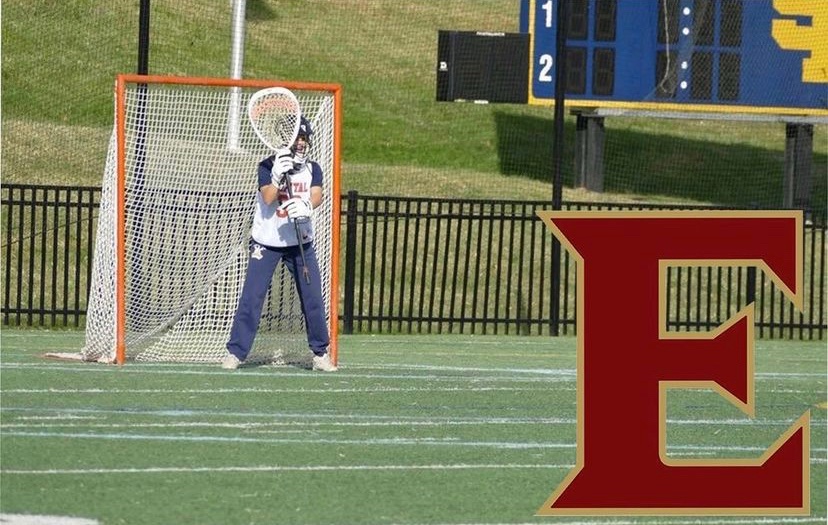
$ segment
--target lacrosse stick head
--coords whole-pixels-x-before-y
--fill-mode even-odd
[[[272,87],[257,91],[251,97],[248,104],[248,117],[252,127],[259,139],[268,147],[273,150],[292,147],[299,132],[301,115],[301,108],[295,95],[288,89],[281,87]]]

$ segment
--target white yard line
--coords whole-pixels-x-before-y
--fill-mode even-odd
[[[17,420],[27,421],[20,423],[4,423],[3,428],[143,428],[195,428],[199,427],[245,429],[282,426],[321,427],[381,427],[414,426],[439,427],[452,426],[524,425],[574,425],[578,422],[573,418],[548,418],[491,420],[483,418],[478,420],[466,421],[401,420],[356,422],[316,421],[275,421],[260,423],[249,422],[229,423],[210,421],[151,423],[132,422],[128,423],[84,423],[80,422],[64,423],[63,420],[94,420],[99,418],[69,417],[35,418],[21,417]],[[732,419],[714,420],[681,420],[667,419],[667,425],[732,426],[763,427],[775,427],[788,428],[795,420],[772,420],[766,421],[745,419],[741,420]],[[825,420],[812,418],[811,423],[816,425],[824,424]],[[49,422],[38,422],[41,420],[49,420]]]
[[[248,411],[242,412],[214,410],[175,410],[167,409],[151,410],[76,408],[15,407],[6,405],[1,408],[3,412],[66,414],[71,416],[86,415],[148,416],[155,417],[203,417],[208,416],[260,418],[335,421],[371,421],[408,423],[413,422],[428,422],[440,424],[477,423],[503,424],[520,423],[530,424],[562,421],[558,418],[517,416],[513,417],[453,416],[415,416],[368,414],[352,414],[309,412],[262,412]]]
[[[394,374],[371,372],[349,372],[350,369],[372,370],[379,367],[362,367],[358,365],[342,365],[334,377],[329,375],[323,376],[309,371],[281,366],[252,366],[230,371],[220,369],[218,365],[174,365],[166,363],[148,364],[131,364],[121,367],[98,364],[70,364],[6,363],[0,365],[0,370],[22,369],[44,371],[55,371],[81,373],[107,373],[130,374],[214,376],[241,375],[245,377],[290,378],[306,380],[310,377],[343,380],[349,379],[392,380],[468,381],[473,380],[477,382],[493,381],[538,382],[550,383],[555,382],[571,382],[575,380],[572,371],[563,369],[558,370],[548,369],[536,372],[544,377],[490,375],[486,376],[420,374],[402,373]],[[416,370],[405,366],[389,366],[388,369],[401,370]],[[485,370],[497,374],[501,369],[494,368]],[[201,367],[199,371],[188,367]]]
[[[192,374],[197,375],[225,374],[275,375],[307,378],[306,371],[280,366],[253,366],[234,371],[221,370],[218,366],[207,363],[131,363],[121,367],[96,363],[79,363],[75,364],[53,363],[5,363],[0,363],[0,367],[9,369],[22,368],[41,370],[60,370],[84,372],[96,371],[126,373]],[[353,363],[343,360],[341,368],[336,377],[350,377],[350,369],[372,370],[383,369],[442,372],[476,373],[480,372],[520,374],[520,376],[529,375],[554,376],[572,379],[577,378],[577,370],[573,368],[524,368],[502,367],[472,367],[441,365],[425,365],[394,363]],[[828,378],[828,374],[822,372],[804,373],[788,372],[757,372],[754,377],[763,379],[794,378]],[[480,376],[451,376],[456,378],[481,380]],[[188,367],[215,367],[215,369],[199,370],[187,370]],[[374,373],[360,377],[377,377]],[[413,376],[417,379],[430,376]],[[398,376],[411,378],[410,374]],[[440,379],[447,376],[433,376]],[[499,380],[503,376],[493,376]]]
[[[30,429],[35,428],[125,428],[129,429],[144,428],[221,428],[245,430],[256,429],[266,429],[272,427],[305,427],[309,428],[330,427],[345,427],[349,428],[364,427],[435,427],[460,426],[487,426],[489,422],[481,421],[436,422],[432,421],[375,421],[371,422],[311,421],[278,421],[261,423],[249,422],[231,423],[202,421],[202,422],[128,423],[3,423],[2,428],[6,430],[14,428]],[[512,424],[525,425],[554,424],[575,425],[575,420],[550,420],[543,423],[536,421],[502,422],[493,425]]]
[[[662,517],[654,516],[642,516],[640,520],[630,519],[620,519],[609,516],[603,519],[570,521],[561,522],[567,525],[691,525],[790,525],[825,524],[827,519],[823,516],[799,517],[752,517],[730,519],[726,518],[682,518]],[[554,523],[548,517],[541,521],[518,523],[492,523],[488,522],[472,523],[444,523],[431,525],[541,525],[545,523]],[[652,520],[658,518],[658,523]]]
[[[205,467],[154,467],[132,468],[92,469],[37,469],[26,470],[2,469],[2,474],[36,475],[65,474],[69,475],[106,474],[146,474],[169,473],[205,473],[228,472],[308,472],[331,471],[335,472],[356,471],[431,471],[467,470],[528,469],[571,469],[575,464],[507,464],[436,464],[414,465],[271,465],[249,466]]]
[[[418,438],[400,437],[365,439],[335,439],[303,438],[299,439],[229,436],[195,435],[183,436],[179,435],[115,433],[96,433],[3,431],[4,438],[15,437],[42,438],[77,439],[160,441],[183,442],[220,442],[233,443],[300,444],[375,446],[444,446],[483,447],[507,449],[575,449],[575,443],[532,442],[464,441],[454,438]]]
[[[429,446],[476,447],[517,450],[540,449],[576,449],[576,442],[524,442],[502,441],[466,441],[452,437],[426,437],[422,438],[400,437],[360,439],[292,438],[243,437],[237,436],[142,434],[122,433],[37,432],[19,431],[4,431],[4,437],[79,439],[158,441],[185,442],[265,443],[270,444],[300,444],[378,446]],[[672,452],[680,454],[684,452],[728,452],[763,453],[767,448],[760,446],[718,446],[672,445],[667,448],[668,455]],[[826,452],[825,448],[812,448],[811,452]]]
[[[735,518],[731,519],[723,518],[661,518],[658,523],[662,525],[795,525],[824,524],[826,521],[824,516],[799,517],[780,517]],[[0,514],[0,524],[7,525],[98,525],[98,520],[57,516],[42,516],[11,514]],[[604,519],[591,520],[566,521],[566,525],[637,525],[643,523],[654,523],[651,517],[643,517],[639,520],[608,517]],[[435,525],[538,525],[541,521],[520,523],[496,523],[490,522],[468,523],[444,523]]]
[[[532,381],[539,384],[533,387],[460,386],[454,387],[438,387],[434,386],[416,387],[390,387],[386,386],[345,388],[341,387],[323,388],[280,388],[246,387],[199,389],[161,389],[83,388],[79,389],[37,388],[0,389],[0,393],[7,394],[160,394],[215,394],[240,393],[294,394],[361,393],[453,392],[544,392],[550,390],[542,385],[547,381]],[[772,393],[801,394],[814,394],[812,390],[784,389],[784,390],[773,388]],[[576,385],[570,386],[556,386],[554,391],[577,391]],[[765,392],[762,388],[758,392]]]
[[[418,392],[459,392],[540,391],[547,390],[535,387],[473,387],[460,386],[456,387],[372,387],[340,388],[336,387],[326,388],[265,388],[259,387],[196,389],[104,389],[100,388],[66,389],[45,388],[41,389],[0,389],[0,393],[31,394],[49,393],[62,394],[213,394],[236,393],[296,393],[300,394],[313,393],[395,393]]]
[[[64,516],[44,515],[3,514],[0,514],[0,524],[5,525],[96,525],[100,523],[97,520]]]
[[[318,426],[330,425],[337,426],[417,426],[492,425],[533,424],[555,424],[574,425],[578,421],[573,418],[543,417],[514,417],[460,416],[456,417],[412,416],[369,414],[335,414],[294,412],[246,412],[199,410],[124,410],[81,408],[42,408],[3,406],[1,412],[12,413],[45,413],[50,415],[30,416],[26,415],[16,416],[17,420],[23,421],[36,420],[74,420],[99,419],[107,415],[128,416],[173,417],[242,417],[295,420],[291,422],[270,421],[265,423],[252,423],[246,422],[239,424],[246,426],[267,425],[271,426],[280,424]],[[682,425],[700,425],[789,426],[794,420],[773,420],[751,419],[747,418],[709,419],[667,419],[667,424]],[[817,425],[824,424],[826,420],[812,415],[811,422]],[[205,421],[203,425],[213,426],[220,423]],[[198,422],[181,423],[198,425]],[[15,425],[10,422],[4,428]],[[68,426],[60,424],[48,426]],[[226,424],[231,427],[235,424]],[[311,422],[307,420],[320,420]]]

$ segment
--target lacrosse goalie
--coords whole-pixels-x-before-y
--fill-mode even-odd
[[[246,275],[227,345],[227,353],[222,362],[223,369],[237,369],[250,353],[257,331],[265,299],[271,280],[279,262],[283,262],[293,277],[300,300],[314,370],[330,372],[337,370],[328,353],[330,342],[322,293],[320,272],[313,244],[313,230],[311,218],[314,208],[323,201],[323,174],[320,165],[308,159],[313,132],[309,121],[302,115],[297,136],[292,146],[277,149],[275,153],[261,161],[258,166],[258,187]]]

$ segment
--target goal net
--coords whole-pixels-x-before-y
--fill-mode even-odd
[[[315,132],[310,159],[320,164],[324,174],[324,203],[314,210],[313,223],[331,341],[331,355],[336,358],[338,214],[338,156],[340,91],[337,85],[193,78],[120,75],[115,89],[115,122],[105,166],[86,327],[86,342],[81,355],[86,361],[121,362],[125,361],[218,362],[222,359],[246,271],[250,230],[257,191],[257,165],[272,152],[257,138],[246,116],[247,101],[258,89],[280,85],[293,91]],[[272,278],[254,347],[247,361],[262,363],[306,363],[311,358],[295,282],[282,263]]]

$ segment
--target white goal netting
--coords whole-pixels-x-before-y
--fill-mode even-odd
[[[250,86],[202,85],[127,82],[123,91],[125,113],[120,123],[116,92],[116,117],[105,168],[90,293],[83,360],[114,361],[120,308],[125,313],[124,339],[127,361],[219,362],[223,356],[246,268],[250,227],[257,188],[257,163],[272,153],[257,138],[246,117],[247,101],[258,88]],[[293,89],[315,131],[311,159],[319,163],[325,176],[324,203],[314,211],[315,246],[321,270],[323,292],[330,327],[332,301],[336,300],[332,268],[337,262],[333,250],[337,221],[334,202],[338,197],[334,182],[335,98],[332,92],[321,89]],[[254,347],[247,362],[302,362],[310,358],[298,296],[291,276],[281,264],[274,274]],[[117,193],[119,154],[124,164],[125,211],[119,216]],[[119,274],[123,280],[125,304],[117,304]],[[123,224],[125,251],[119,255],[117,239]],[[123,152],[118,147],[119,126],[123,134]]]

